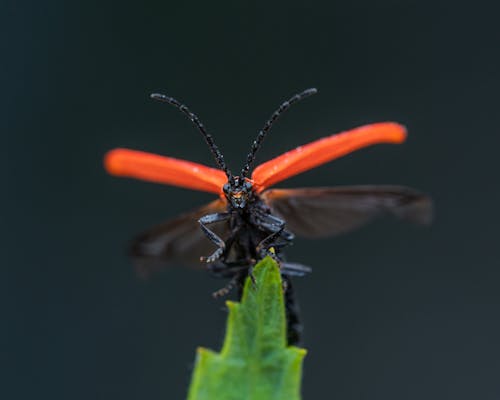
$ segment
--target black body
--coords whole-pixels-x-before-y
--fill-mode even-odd
[[[218,247],[209,257],[202,257],[207,263],[209,269],[213,275],[221,277],[230,278],[229,284],[215,293],[216,297],[226,295],[234,285],[238,287],[238,297],[241,298],[244,281],[257,261],[267,256],[271,256],[279,263],[283,278],[287,325],[287,338],[289,344],[297,344],[300,339],[301,326],[299,321],[298,310],[290,280],[287,275],[303,276],[310,268],[297,264],[286,263],[282,251],[284,247],[290,244],[295,235],[285,229],[285,221],[272,214],[270,207],[253,191],[250,183],[245,181],[242,185],[234,184],[240,182],[240,178],[236,177],[232,185],[227,185],[224,190],[228,200],[227,211],[205,215],[198,220],[203,231],[209,240]],[[222,235],[216,234],[210,227],[217,224],[225,224]]]

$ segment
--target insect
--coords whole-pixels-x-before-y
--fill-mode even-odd
[[[218,199],[194,211],[187,213],[143,233],[134,240],[131,247],[131,255],[141,273],[147,275],[165,264],[176,262],[191,265],[205,264],[213,275],[230,279],[228,285],[213,295],[218,296],[225,295],[235,286],[240,287],[256,262],[269,254],[279,262],[284,281],[290,344],[298,341],[299,327],[289,276],[302,276],[311,270],[308,266],[286,261],[282,250],[291,243],[295,235],[306,237],[320,237],[341,234],[359,227],[381,215],[388,214],[423,225],[430,222],[432,209],[429,197],[413,189],[400,186],[355,186],[324,188],[268,189],[277,183],[362,148],[381,143],[403,143],[406,137],[406,130],[402,125],[392,122],[375,123],[317,140],[294,149],[258,166],[249,174],[261,144],[275,122],[290,106],[318,91],[312,88],[295,95],[285,102],[273,113],[257,136],[242,168],[238,175],[233,174],[227,166],[223,155],[197,116],[175,99],[161,94],[151,94],[152,98],[172,105],[186,115],[201,133],[213,153],[218,169],[188,161],[120,148],[109,151],[105,156],[105,169],[111,174],[218,194]]]

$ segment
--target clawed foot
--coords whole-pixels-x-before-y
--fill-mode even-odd
[[[212,293],[212,297],[216,299],[227,296],[234,287],[234,285],[233,281],[231,281],[224,287]]]
[[[231,291],[239,282],[240,276],[236,275],[237,276],[233,276],[231,280],[222,288],[212,293],[212,296],[217,299],[218,298],[227,296]]]
[[[207,257],[202,256],[201,258],[200,256],[200,261],[203,262],[209,263],[213,263],[219,259],[223,254],[224,252],[224,248],[220,247],[211,255]]]

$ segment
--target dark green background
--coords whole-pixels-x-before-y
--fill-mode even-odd
[[[297,240],[288,258],[314,266],[314,273],[295,282],[306,328],[304,340],[309,352],[305,362],[303,390],[305,399],[496,399],[500,398],[500,275],[498,253],[499,188],[498,175],[500,65],[498,11],[488,2],[417,1],[287,2],[181,2],[3,1],[1,14],[2,254],[0,289],[2,307],[0,396],[4,399],[180,399],[185,396],[197,345],[219,349],[224,328],[223,302],[211,300],[210,293],[224,284],[201,271],[173,268],[146,282],[137,279],[124,251],[127,242],[136,232],[211,200],[211,195],[107,176],[102,169],[102,156],[107,150],[120,145],[214,165],[211,156],[198,132],[174,109],[147,99],[151,91],[165,92],[189,104],[213,133],[233,170],[240,167],[258,129],[281,101],[306,87],[317,86],[321,93],[297,106],[278,122],[259,155],[260,161],[323,136],[369,122],[394,120],[408,125],[410,138],[403,146],[376,146],[286,181],[288,187],[368,183],[408,184],[432,194],[436,205],[435,225],[425,229],[385,220],[345,237],[314,241]]]

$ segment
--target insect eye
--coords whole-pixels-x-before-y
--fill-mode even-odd
[[[250,189],[252,188],[252,184],[250,182],[246,181],[245,183],[245,187],[246,189]]]
[[[230,186],[227,182],[225,185],[224,183],[223,190],[226,194],[229,190],[230,188]]]

